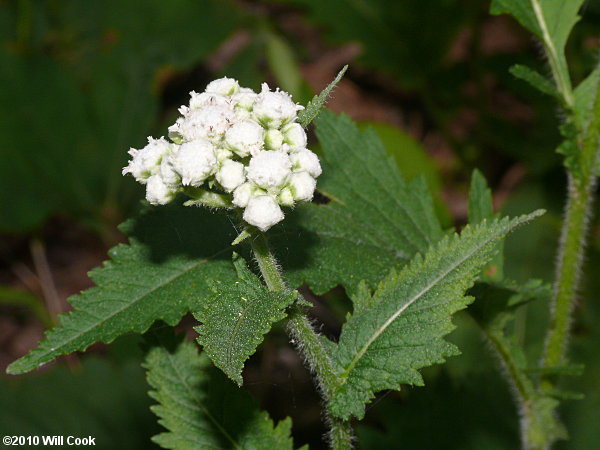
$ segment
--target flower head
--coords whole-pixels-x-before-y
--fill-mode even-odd
[[[181,115],[169,129],[170,142],[164,138],[157,139],[149,138],[148,145],[139,150],[130,149],[131,159],[122,174],[130,174],[139,182],[146,185],[146,198],[151,204],[160,205],[168,203],[181,191],[193,196],[195,192],[209,192],[223,197],[227,203],[244,210],[243,217],[247,223],[264,231],[285,218],[281,206],[292,207],[297,201],[311,201],[321,168],[317,156],[306,148],[307,142],[305,130],[296,121],[298,111],[304,108],[294,103],[290,95],[280,90],[271,91],[266,83],[262,85],[261,93],[257,93],[248,88],[240,87],[236,80],[226,77],[210,82],[203,93],[191,92],[189,104],[178,109]]]

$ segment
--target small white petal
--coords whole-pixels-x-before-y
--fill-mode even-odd
[[[242,163],[231,160],[225,160],[216,175],[216,179],[227,192],[230,192],[246,181],[244,170],[244,166]]]
[[[168,203],[173,200],[176,194],[176,190],[169,186],[164,183],[160,175],[152,175],[148,180],[146,187],[146,198],[151,204],[156,205],[163,205]]]
[[[196,187],[200,186],[209,176],[213,174],[217,166],[217,160],[215,154],[215,147],[208,141],[203,139],[199,139],[194,141],[182,144],[177,152],[171,156],[171,163],[176,172],[181,176],[183,185],[190,185]]]
[[[251,121],[242,121],[236,123],[229,128],[225,135],[225,141],[228,147],[241,157],[245,157],[251,154],[255,154],[261,150],[262,150],[264,143],[264,130],[258,123]]]
[[[266,231],[284,218],[283,212],[273,197],[265,195],[252,197],[249,201],[243,215],[244,220],[251,225],[254,225],[262,231]]]
[[[239,91],[239,84],[237,80],[230,78],[225,77],[213,81],[208,84],[205,90],[206,93],[210,93],[219,94],[225,96],[229,96],[234,94]]]
[[[285,183],[291,172],[291,163],[287,154],[282,152],[274,151],[261,151],[251,158],[247,171],[247,177],[257,185],[272,192],[277,192]]]
[[[319,160],[318,156],[310,150],[304,148],[290,152],[290,158],[292,165],[294,171],[305,171],[309,173],[312,177],[316,178],[321,175],[322,171]]]
[[[312,177],[306,172],[299,172],[291,175],[289,181],[289,186],[292,192],[294,199],[300,201],[308,201],[312,200],[314,192],[316,185],[316,180]]]

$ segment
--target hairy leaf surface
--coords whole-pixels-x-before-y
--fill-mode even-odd
[[[229,448],[249,450],[270,448],[277,449],[293,449],[293,442],[290,436],[292,422],[289,418],[281,421],[275,426],[266,412],[261,412],[248,394],[232,385],[218,370],[211,368],[209,358],[199,354],[194,343],[185,341],[175,342],[167,336],[154,335],[154,346],[149,351],[144,366],[147,370],[147,381],[153,389],[148,394],[159,403],[150,408],[159,418],[159,423],[169,431],[153,436],[153,441],[165,449],[184,450],[195,448]]]
[[[375,132],[369,129],[361,132],[346,115],[337,116],[325,110],[317,120],[317,134],[322,145],[322,159],[323,173],[318,182],[318,189],[331,200],[328,204],[311,204],[299,206],[273,234],[275,245],[282,260],[286,275],[295,287],[306,281],[317,294],[342,284],[351,292],[363,278],[373,286],[389,271],[390,266],[400,267],[408,262],[416,252],[423,251],[442,237],[443,233],[435,212],[432,198],[422,177],[408,184],[402,177],[394,161],[387,157],[383,146]]]
[[[394,270],[383,280],[372,298],[363,289],[355,299],[355,310],[343,327],[338,346],[334,356],[340,375],[340,386],[332,396],[330,408],[333,415],[344,418],[364,416],[364,405],[371,400],[376,392],[386,389],[397,389],[404,383],[421,385],[423,381],[417,369],[444,361],[445,357],[457,354],[457,347],[441,338],[452,330],[451,315],[463,308],[473,299],[464,295],[466,290],[471,287],[478,274],[494,255],[499,241],[513,228],[530,220],[539,213],[510,220],[506,219],[484,222],[473,227],[467,226],[460,235],[448,236],[422,256],[419,254],[399,273]]]
[[[243,382],[241,375],[245,362],[254,352],[274,323],[286,317],[285,308],[295,300],[297,292],[285,293],[270,292],[266,287],[248,268],[245,261],[234,254],[234,263],[239,279],[234,283],[215,282],[212,287],[213,294],[210,300],[202,303],[193,316],[202,324],[194,329],[200,334],[197,340],[203,347],[205,352],[221,370],[239,385]]]
[[[70,298],[74,310],[60,317],[60,325],[46,333],[46,339],[27,355],[10,365],[7,371],[14,374],[30,371],[60,355],[83,350],[96,342],[110,342],[119,336],[128,332],[144,332],[156,320],[161,319],[171,325],[176,325],[183,315],[198,308],[198,303],[213,295],[206,280],[235,281],[235,272],[230,264],[229,244],[235,236],[233,228],[225,217],[197,208],[183,208],[176,204],[158,208],[150,208],[139,217],[124,224],[121,229],[130,236],[130,244],[115,246],[109,253],[111,260],[89,273],[96,286]]]
[[[346,64],[331,83],[319,94],[314,96],[312,100],[306,105],[305,109],[300,111],[298,114],[298,122],[305,128],[316,118],[324,107],[333,90],[339,82],[347,70],[348,66]]]

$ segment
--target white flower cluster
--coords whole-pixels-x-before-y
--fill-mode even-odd
[[[122,174],[131,174],[139,182],[146,185],[146,199],[156,205],[169,203],[185,187],[209,189],[214,192],[230,196],[232,205],[244,209],[243,217],[246,222],[264,231],[282,220],[284,216],[281,206],[292,206],[299,201],[311,201],[318,177],[322,173],[318,157],[306,148],[307,140],[305,131],[296,121],[298,110],[304,108],[293,102],[290,95],[280,90],[271,91],[265,82],[260,93],[240,86],[235,79],[223,78],[210,82],[203,93],[192,92],[189,106],[180,107],[181,116],[169,129],[170,142],[164,138],[157,139],[149,138],[147,146],[140,150],[132,149],[128,152],[132,157]]]

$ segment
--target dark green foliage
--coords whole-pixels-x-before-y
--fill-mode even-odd
[[[293,449],[293,443],[290,436],[291,419],[282,420],[275,427],[267,413],[260,411],[247,393],[235,387],[216,369],[211,367],[207,356],[200,355],[194,343],[175,338],[168,333],[157,330],[149,332],[149,341],[152,346],[148,352],[144,366],[147,370],[147,379],[152,389],[149,395],[158,403],[150,408],[159,418],[159,423],[169,431],[153,436],[153,441],[164,448],[186,450],[192,448],[231,448],[248,450],[269,449]]]
[[[341,283],[352,292],[363,278],[373,287],[389,270],[390,266],[400,267],[408,262],[416,252],[423,251],[430,245],[440,239],[443,233],[435,213],[432,199],[424,180],[420,178],[410,183],[405,182],[394,163],[388,158],[381,142],[372,130],[360,131],[346,115],[337,116],[325,111],[317,121],[317,133],[323,149],[322,164],[324,173],[319,180],[319,190],[331,200],[327,205],[300,205],[280,228],[273,232],[273,241],[293,286],[298,286],[304,281],[317,293],[322,293]]]
[[[453,329],[450,319],[453,313],[465,307],[473,298],[463,296],[465,292],[473,283],[477,275],[497,250],[496,245],[511,229],[532,219],[540,213],[511,220],[484,222],[478,226],[465,228],[461,234],[448,237],[426,252],[424,256],[418,255],[399,273],[392,271],[388,277],[382,281],[372,298],[363,288],[354,300],[354,311],[345,324],[334,356],[340,375],[340,386],[331,398],[330,409],[334,415],[347,419],[352,415],[362,419],[364,413],[364,404],[371,400],[376,392],[386,389],[398,389],[401,384],[423,384],[418,369],[444,361],[445,357],[457,354],[457,348],[441,338]]]
[[[20,373],[30,371],[60,355],[84,350],[97,341],[110,342],[122,334],[132,331],[142,333],[156,320],[160,319],[171,325],[177,324],[183,315],[198,308],[199,304],[213,295],[208,280],[235,282],[235,273],[229,260],[229,244],[235,236],[234,231],[226,217],[196,208],[184,208],[176,204],[159,208],[149,208],[137,219],[128,221],[121,229],[130,236],[130,245],[117,245],[109,253],[111,260],[89,274],[97,286],[71,298],[74,311],[62,316],[60,325],[47,333],[45,341],[28,355],[13,363],[8,369],[8,373]]]
[[[213,290],[211,297],[201,304],[199,309],[194,310],[194,316],[202,324],[194,329],[200,334],[197,340],[203,347],[204,351],[220,369],[239,385],[243,382],[241,374],[245,361],[255,352],[257,347],[263,340],[265,334],[269,332],[273,324],[286,316],[285,310],[297,297],[297,292],[281,293],[270,292],[257,276],[250,272],[245,261],[234,253],[234,263],[238,278],[234,283],[217,281],[211,284]]]

